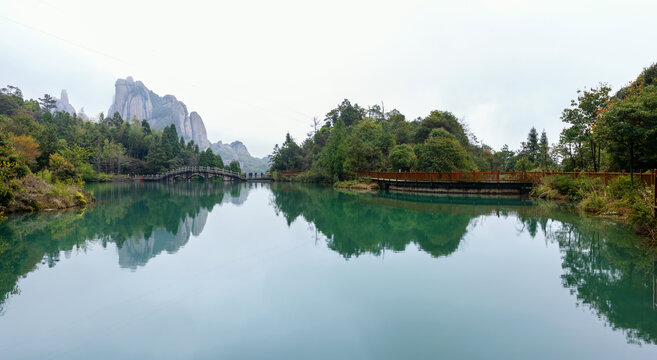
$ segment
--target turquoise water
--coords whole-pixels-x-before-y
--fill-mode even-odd
[[[91,186],[100,204],[87,210],[12,217],[0,227],[0,359],[115,359],[119,358],[198,359],[305,359],[309,358],[400,359],[456,358],[473,359],[653,359],[657,357],[657,315],[655,257],[636,247],[638,239],[626,228],[598,219],[584,218],[548,204],[537,204],[520,198],[454,197],[387,193],[353,194],[320,187],[289,184],[108,184]]]

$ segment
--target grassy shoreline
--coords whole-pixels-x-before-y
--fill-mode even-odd
[[[651,246],[657,246],[657,219],[654,215],[653,203],[654,199],[654,189],[645,186],[639,181],[633,180],[628,176],[620,177],[613,180],[606,186],[600,179],[584,178],[575,179],[569,176],[559,175],[547,176],[536,186],[532,190],[530,195],[535,198],[561,202],[566,202],[574,205],[576,209],[584,213],[621,222],[631,227],[639,234],[647,236],[650,240]]]
[[[349,180],[347,181],[341,181],[334,183],[333,187],[337,189],[344,189],[358,191],[371,192],[380,190],[378,184],[367,180]]]
[[[95,202],[95,199],[91,193],[80,186],[76,184],[68,184],[60,182],[49,182],[37,176],[29,175],[22,178],[13,180],[10,186],[12,187],[12,198],[8,205],[2,209],[5,215],[20,213],[48,211],[54,211],[75,208],[83,208]]]

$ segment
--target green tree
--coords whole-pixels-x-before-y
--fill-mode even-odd
[[[50,155],[54,153],[58,150],[60,143],[57,134],[55,124],[49,123],[42,128],[37,137],[41,154],[37,159],[38,162],[41,167],[45,166],[48,163]]]
[[[54,178],[62,182],[67,183],[77,183],[81,182],[81,176],[72,163],[62,156],[58,154],[51,154],[49,161],[49,167],[52,174]]]
[[[210,148],[209,148],[204,151],[200,153],[198,165],[201,166],[205,166],[219,168],[223,168],[223,162],[220,156],[214,154]]]
[[[578,168],[583,169],[587,169],[592,167],[594,171],[600,170],[601,148],[600,140],[593,130],[594,125],[597,120],[598,114],[601,108],[604,108],[609,100],[610,87],[604,84],[600,84],[599,87],[588,90],[577,90],[578,96],[576,100],[571,100],[571,107],[563,110],[561,120],[571,126],[562,131],[561,142],[570,148],[570,153],[565,154],[572,158],[574,156],[578,157]],[[574,146],[575,153],[572,152]]]
[[[523,152],[529,161],[531,163],[535,163],[539,158],[539,153],[538,134],[535,128],[536,127],[532,127],[528,134],[527,141],[523,147]]]
[[[383,157],[386,156],[394,140],[390,138],[385,137],[381,125],[371,118],[365,118],[353,127],[351,134],[347,138],[347,149],[348,151],[347,164],[352,171],[372,170],[383,167]]]
[[[328,170],[331,175],[340,179],[345,179],[347,171],[345,164],[347,157],[347,135],[344,122],[339,118],[332,129],[325,148],[322,154],[322,165]]]
[[[276,145],[270,161],[272,170],[278,171],[295,170],[299,170],[303,169],[303,151],[293,139],[288,132],[285,140],[281,148]]]
[[[24,177],[29,171],[26,165],[21,160],[20,156],[15,151],[7,134],[0,132],[0,211],[10,203],[13,198],[13,192],[15,189],[12,180]]]
[[[468,163],[468,156],[466,151],[456,139],[456,137],[443,129],[435,129],[431,134],[428,140],[423,144],[419,146],[418,167],[424,171],[436,171],[440,172],[457,171],[465,171],[472,170],[472,166]]]
[[[614,161],[618,167],[625,169],[627,163],[632,174],[638,166],[643,169],[657,167],[657,85],[644,86],[642,82],[635,82],[632,87],[627,91],[622,99],[615,99],[602,114],[597,132],[609,144]]]
[[[129,161],[129,157],[126,154],[126,150],[122,144],[113,142],[105,139],[101,156],[103,161],[106,165],[106,169],[110,172],[116,172],[117,174],[121,174],[122,168]]]
[[[326,114],[325,121],[329,124],[336,125],[338,119],[342,119],[346,127],[355,124],[363,118],[366,111],[360,107],[356,104],[352,105],[348,99],[344,99],[342,103],[336,108],[332,110]]]
[[[239,161],[234,160],[232,161],[231,161],[227,169],[235,173],[240,174],[242,173]]]
[[[468,145],[468,140],[467,135],[463,127],[457,118],[452,113],[443,111],[436,111],[438,110],[430,112],[432,113],[421,121],[415,135],[415,140],[418,144],[424,142],[429,136],[432,130],[442,128],[454,136],[457,141],[463,146]]]
[[[505,143],[499,151],[493,154],[493,170],[502,171],[514,171],[515,161],[516,161],[515,152],[510,150],[508,146]]]
[[[526,171],[530,170],[533,166],[533,164],[528,158],[526,155],[522,155],[517,160],[514,165],[513,171]]]
[[[49,111],[55,108],[56,106],[56,101],[52,96],[48,94],[44,94],[43,98],[39,98],[39,102],[41,106]]]
[[[145,159],[145,168],[148,173],[154,174],[158,174],[166,171],[168,163],[167,162],[167,156],[164,150],[160,144],[156,142],[149,148],[149,152]]]
[[[545,169],[549,167],[551,162],[550,160],[549,147],[548,139],[545,130],[543,130],[540,139],[538,147],[539,149],[538,154],[539,152],[539,157],[538,161],[541,167]]]
[[[14,114],[14,112],[18,110],[19,106],[19,104],[14,97],[10,96],[11,95],[0,94],[0,115],[10,115]]]
[[[417,157],[414,152],[412,147],[407,144],[403,144],[394,146],[390,153],[389,158],[393,170],[397,170],[408,171],[415,167],[417,161]]]
[[[70,162],[76,167],[80,167],[90,159],[92,152],[89,148],[82,147],[78,145],[74,145],[70,146],[65,146],[57,152],[62,156]]]

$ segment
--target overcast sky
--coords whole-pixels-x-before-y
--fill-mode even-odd
[[[643,68],[657,61],[657,1],[503,1],[286,1],[138,1],[0,0],[0,85],[18,85],[29,99],[49,93],[59,97],[60,89],[67,89],[71,105],[92,115],[107,111],[112,101],[115,80],[131,75],[159,95],[172,94],[203,117],[211,142],[242,140],[254,156],[265,156],[289,132],[299,141],[304,139],[314,115],[321,118],[345,98],[363,106],[384,103],[386,111],[397,108],[409,119],[427,115],[432,109],[446,110],[465,120],[478,138],[497,149],[506,143],[517,149],[532,125],[546,130],[551,142],[557,141],[561,128],[560,113],[576,95],[576,90],[606,82],[615,90],[631,81]]]

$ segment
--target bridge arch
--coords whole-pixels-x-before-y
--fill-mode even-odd
[[[182,178],[188,180],[195,176],[199,176],[206,180],[208,180],[213,177],[221,177],[225,180],[232,181],[246,181],[246,178],[242,175],[222,168],[202,167],[184,167],[168,171],[166,173],[154,175],[135,175],[135,180],[151,181],[174,180],[178,178]]]

